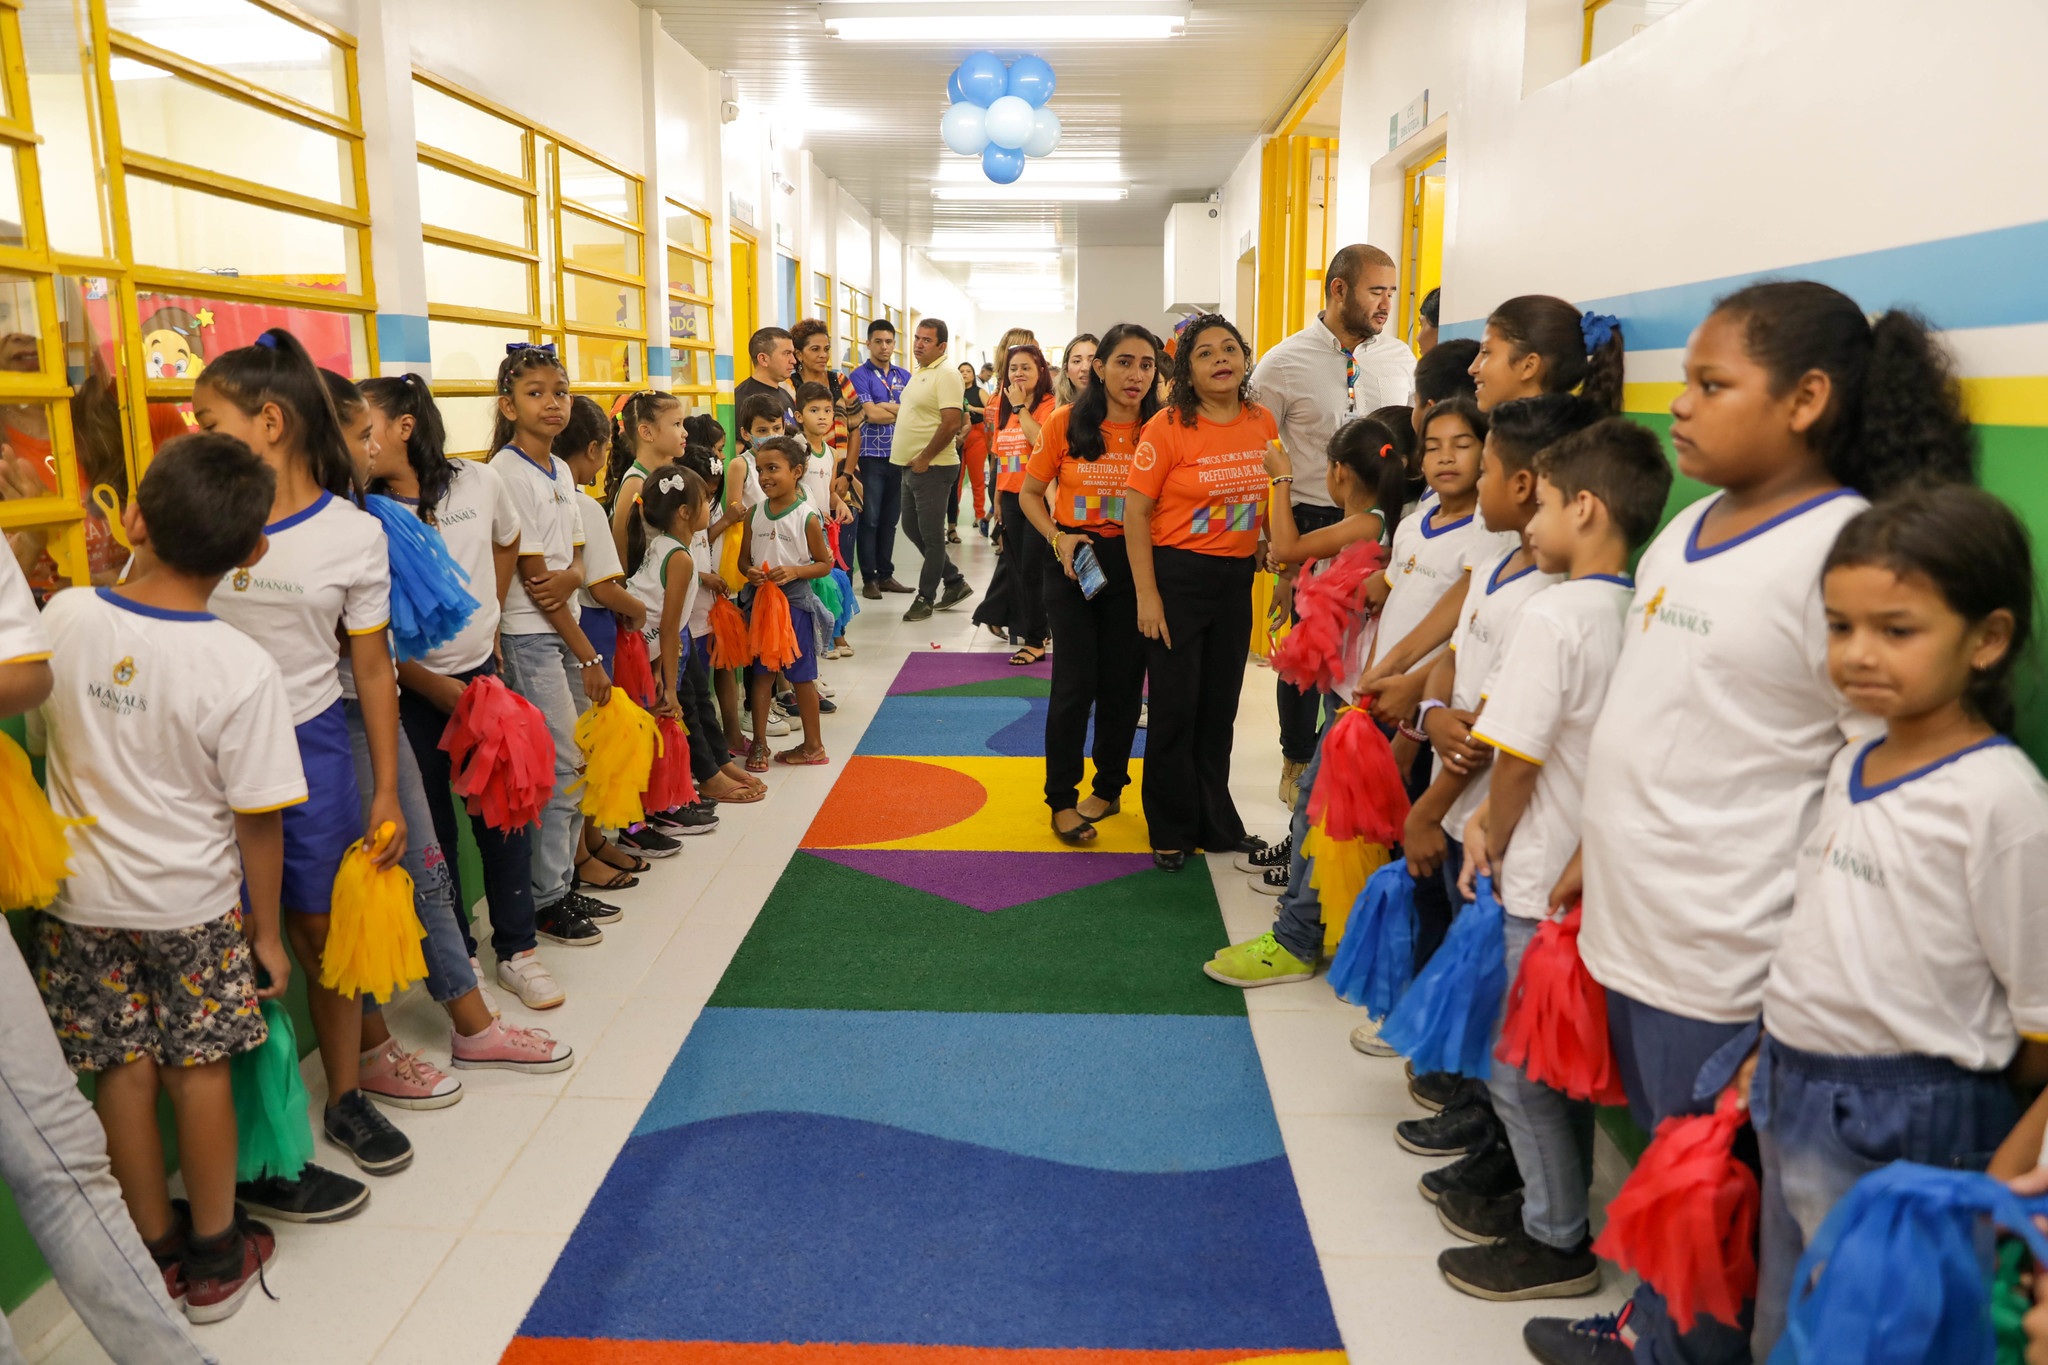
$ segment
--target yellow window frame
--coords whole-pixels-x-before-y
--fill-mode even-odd
[[[712,292],[696,293],[670,284],[669,300],[697,305],[702,309],[707,326],[705,334],[694,341],[675,341],[670,335],[666,309],[662,321],[662,335],[669,348],[709,353],[712,378],[710,383],[683,383],[671,378],[672,391],[702,399],[702,406],[709,408],[716,395],[715,320],[716,306]],[[664,226],[664,247],[702,263],[705,281],[715,282],[711,252],[678,241],[668,235]],[[708,245],[712,239],[712,220],[710,215],[674,198],[666,198],[666,208],[674,213],[687,214],[701,225],[700,239]]]
[[[1593,55],[1595,20],[1596,13],[1612,0],[1584,0],[1583,8],[1582,29],[1581,66],[1590,61]]]

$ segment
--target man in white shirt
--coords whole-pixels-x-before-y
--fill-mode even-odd
[[[1297,529],[1303,534],[1335,524],[1342,516],[1327,487],[1327,446],[1338,426],[1353,415],[1393,402],[1407,402],[1412,391],[1412,357],[1408,358],[1406,386],[1393,374],[1398,362],[1376,358],[1370,369],[1363,363],[1387,324],[1399,282],[1394,258],[1374,246],[1353,243],[1338,250],[1325,273],[1325,307],[1306,327],[1278,343],[1258,362],[1251,379],[1259,402],[1272,412],[1295,471],[1290,493]],[[1277,683],[1283,757],[1281,800],[1291,808],[1294,786],[1315,750],[1321,697],[1281,681]],[[1386,337],[1394,348],[1408,354],[1397,338]]]

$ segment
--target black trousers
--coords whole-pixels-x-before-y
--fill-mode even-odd
[[[1043,598],[1043,580],[1045,561],[1052,558],[1049,544],[1024,516],[1020,493],[1005,492],[998,495],[1003,531],[1003,555],[1012,556],[1014,604],[1008,625],[1026,644],[1041,644],[1047,637],[1047,621]]]
[[[1246,835],[1228,788],[1235,722],[1250,645],[1253,556],[1229,558],[1173,548],[1153,548],[1155,578],[1172,647],[1157,640],[1146,640],[1150,717],[1142,789],[1152,848],[1162,851],[1223,850],[1237,845]]]
[[[724,730],[717,711],[706,659],[709,639],[694,642],[687,660],[682,666],[677,683],[677,700],[689,732],[693,781],[705,782],[732,758],[725,745]]]
[[[1432,876],[1416,881],[1414,898],[1417,920],[1415,947],[1415,968],[1419,973],[1441,945],[1459,908],[1443,877]],[[1405,776],[1405,786],[1411,802],[1419,799],[1433,781],[1434,761],[1431,745],[1421,744],[1409,771]]]
[[[1315,689],[1304,691],[1283,680],[1276,680],[1276,696],[1283,756],[1287,761],[1304,764],[1314,756],[1320,728],[1323,695]],[[1334,525],[1344,516],[1341,509],[1297,502],[1291,505],[1297,531],[1304,534]]]
[[[1055,555],[1048,554],[1042,582],[1043,599],[1054,642],[1050,702],[1045,731],[1047,804],[1056,811],[1075,807],[1084,770],[1083,756],[1091,710],[1095,726],[1093,795],[1105,802],[1115,802],[1129,782],[1129,759],[1141,710],[1145,673],[1143,638],[1137,629],[1136,598],[1123,537],[1092,537],[1093,548],[1108,582],[1091,601],[1065,573]]]

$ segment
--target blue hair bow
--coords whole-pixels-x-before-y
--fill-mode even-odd
[[[538,344],[527,342],[506,343],[505,351],[508,357],[526,350],[536,350],[541,351],[551,357],[555,357],[557,350],[555,343]]]
[[[1587,311],[1582,314],[1581,323],[1582,333],[1587,355],[1594,354],[1613,336],[1620,326],[1620,320],[1613,315],[1601,314]]]

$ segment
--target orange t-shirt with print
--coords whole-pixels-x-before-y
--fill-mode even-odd
[[[998,492],[1021,493],[1028,463],[1033,449],[1032,443],[1024,431],[1019,413],[1012,409],[1007,423],[996,434],[993,445],[998,474],[996,487]],[[1050,394],[1036,406],[1031,415],[1042,428],[1050,419],[1055,407],[1055,399]]]
[[[1131,465],[1127,489],[1155,500],[1150,525],[1152,544],[1226,557],[1255,556],[1264,519],[1269,484],[1263,463],[1268,443],[1277,438],[1277,426],[1269,410],[1257,404],[1244,404],[1234,422],[1216,423],[1198,414],[1196,427],[1183,426],[1175,408],[1163,409],[1144,426]]]
[[[1138,423],[1102,423],[1104,451],[1100,459],[1087,462],[1070,457],[1067,435],[1073,407],[1059,407],[1043,427],[1040,443],[1029,462],[1026,474],[1047,484],[1057,525],[1108,537],[1123,535],[1124,496],[1138,431]]]

